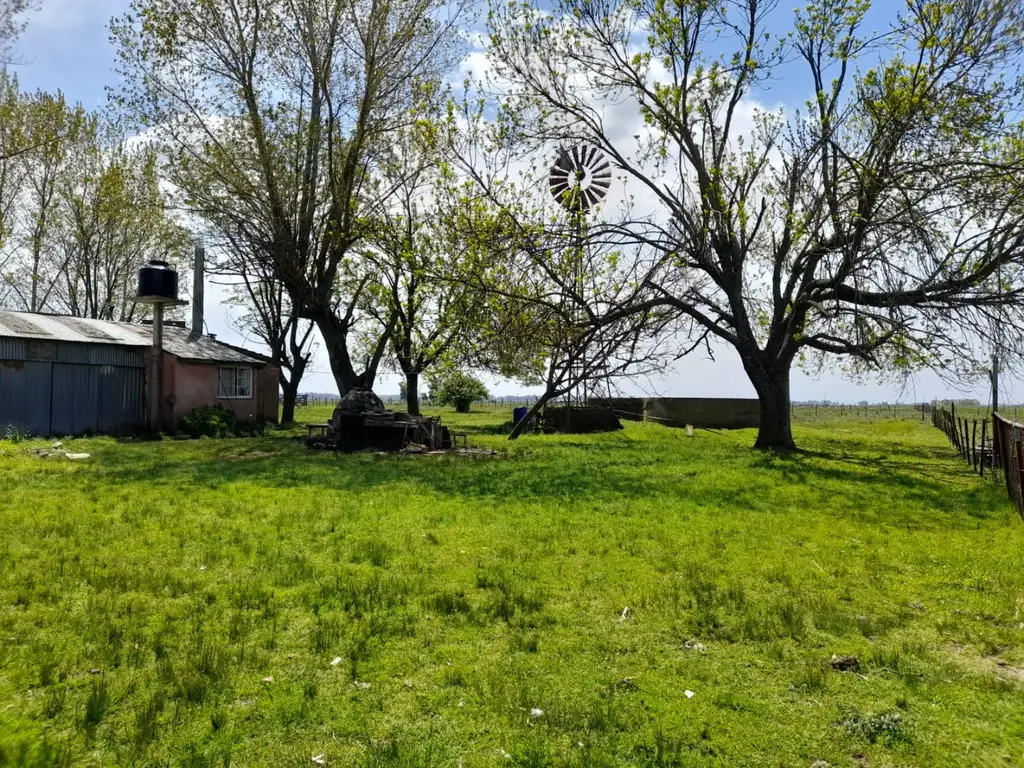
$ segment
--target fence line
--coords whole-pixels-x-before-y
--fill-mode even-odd
[[[1024,424],[1006,420],[997,413],[993,416],[993,429],[998,462],[1003,470],[1008,494],[1017,506],[1020,513],[1024,518]]]
[[[986,469],[1003,473],[1008,495],[1024,519],[1024,425],[1004,418],[1000,413],[993,413],[991,421],[982,417],[979,430],[979,420],[958,417],[955,406],[948,410],[936,408],[932,414],[933,425],[944,433],[958,453],[979,475],[984,476]]]

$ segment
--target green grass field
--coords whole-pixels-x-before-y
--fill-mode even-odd
[[[753,432],[695,434],[640,423],[604,436],[528,436],[509,448],[498,427],[504,412],[442,416],[468,430],[472,444],[502,449],[498,459],[312,454],[290,432],[259,439],[121,444],[109,439],[66,441],[66,449],[92,453],[88,462],[36,458],[27,451],[44,443],[0,443],[0,766],[812,766],[1024,766],[1024,527],[998,484],[973,476],[937,430],[916,420],[820,420],[795,429],[804,454],[784,458],[752,452]],[[833,654],[857,657],[856,670],[832,670]],[[320,422],[327,410],[308,409],[299,418]]]

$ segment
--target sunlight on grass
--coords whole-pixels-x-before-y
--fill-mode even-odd
[[[304,428],[258,439],[122,444],[106,438],[66,441],[68,450],[92,453],[88,464],[35,458],[40,442],[0,443],[0,765],[311,765],[314,754],[330,765],[566,765],[807,766],[824,759],[834,766],[985,766],[1023,764],[1024,529],[997,483],[979,480],[953,457],[941,433],[917,421],[851,419],[797,425],[797,440],[807,452],[789,457],[752,453],[753,432],[686,434],[644,423],[596,436],[527,436],[511,446],[502,435],[505,410],[441,416],[500,455],[492,459],[311,453],[295,438]],[[331,409],[299,409],[298,422],[323,422]],[[857,657],[856,670],[833,669],[832,656]]]

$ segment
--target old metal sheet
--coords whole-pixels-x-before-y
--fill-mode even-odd
[[[41,362],[0,360],[0,432],[5,432],[10,427],[27,434],[38,435],[50,435],[51,389],[51,363]]]
[[[55,435],[74,435],[93,434],[98,432],[99,423],[97,407],[98,397],[98,366],[92,366],[56,363],[53,370],[53,390],[51,420],[51,433]]]
[[[100,433],[120,436],[133,434],[146,426],[145,374],[143,369],[108,366],[98,366],[99,379],[97,409],[98,417],[98,429]]]

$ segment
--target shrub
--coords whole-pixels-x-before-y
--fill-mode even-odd
[[[457,412],[464,413],[469,412],[471,403],[490,397],[488,391],[482,382],[469,374],[459,371],[447,372],[441,377],[431,382],[430,399],[437,405],[451,405]]]
[[[851,736],[864,739],[873,744],[880,741],[890,745],[911,740],[910,731],[908,725],[899,712],[892,710],[873,715],[865,715],[855,710],[845,710],[843,719],[837,725],[843,729]]]
[[[193,437],[225,437],[234,435],[236,431],[237,421],[233,412],[218,404],[211,406],[202,406],[194,409],[184,416],[181,422],[181,430]]]

